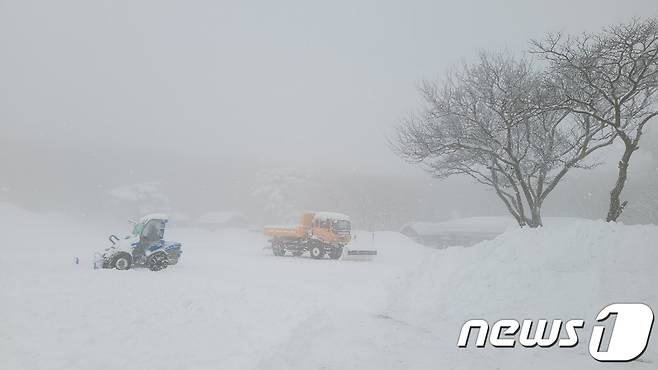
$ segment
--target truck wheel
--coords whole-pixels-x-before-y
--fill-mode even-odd
[[[310,248],[310,256],[315,259],[321,259],[324,257],[325,251],[324,246],[321,244],[317,243]]]
[[[131,256],[127,253],[118,253],[112,260],[111,267],[113,267],[117,269],[118,270],[128,270],[130,269],[132,264],[132,260]]]
[[[273,254],[276,256],[285,256],[286,251],[285,250],[281,245],[274,245],[272,246]]]
[[[329,253],[329,257],[332,259],[338,259],[342,256],[343,250],[343,248],[341,247],[332,247],[332,248]]]
[[[159,271],[166,268],[168,265],[168,259],[165,253],[161,252],[149,256],[147,260],[146,266],[152,271]]]

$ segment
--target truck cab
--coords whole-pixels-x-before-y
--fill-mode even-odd
[[[329,212],[315,212],[313,216],[311,231],[312,238],[317,239],[325,243],[332,244],[337,244],[343,246],[351,241],[351,222],[348,216],[339,213]]]

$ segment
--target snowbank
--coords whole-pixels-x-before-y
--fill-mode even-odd
[[[470,248],[455,248],[438,251],[423,261],[402,280],[397,283],[390,295],[388,314],[406,323],[449,337],[446,350],[456,357],[462,365],[512,364],[513,358],[521,364],[523,360],[531,361],[534,368],[554,368],[556,361],[577,368],[601,366],[590,358],[586,347],[590,332],[586,326],[579,346],[573,349],[552,350],[517,348],[507,351],[487,349],[456,351],[455,345],[461,325],[468,319],[483,318],[492,323],[500,319],[585,319],[586,323],[593,324],[597,312],[606,305],[617,302],[643,302],[656,310],[658,306],[658,244],[658,226],[628,226],[620,224],[609,224],[602,221],[572,220],[571,223],[538,229],[510,229],[492,241],[487,241]],[[641,360],[645,363],[658,363],[658,346],[651,344]]]

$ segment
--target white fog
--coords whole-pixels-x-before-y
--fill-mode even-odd
[[[597,353],[613,356],[616,344],[609,336],[599,353],[587,347],[597,313],[608,304],[628,301],[658,308],[655,290],[658,225],[658,4],[654,1],[474,1],[36,1],[0,0],[0,297],[0,369],[347,369],[526,368],[599,368]],[[470,321],[580,319],[586,321],[574,348],[476,347],[474,329],[465,349],[456,345],[463,323]],[[626,367],[647,370],[658,362],[658,347],[650,342]]]

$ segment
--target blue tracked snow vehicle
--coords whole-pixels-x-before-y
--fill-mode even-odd
[[[102,268],[122,270],[127,270],[136,266],[146,267],[153,271],[159,271],[170,265],[176,265],[182,253],[181,243],[164,241],[164,235],[165,227],[168,220],[167,216],[163,214],[151,214],[143,217],[139,222],[135,223],[131,234],[122,239],[114,235],[110,235],[109,239],[112,245],[103,251],[95,255],[94,269]]]

